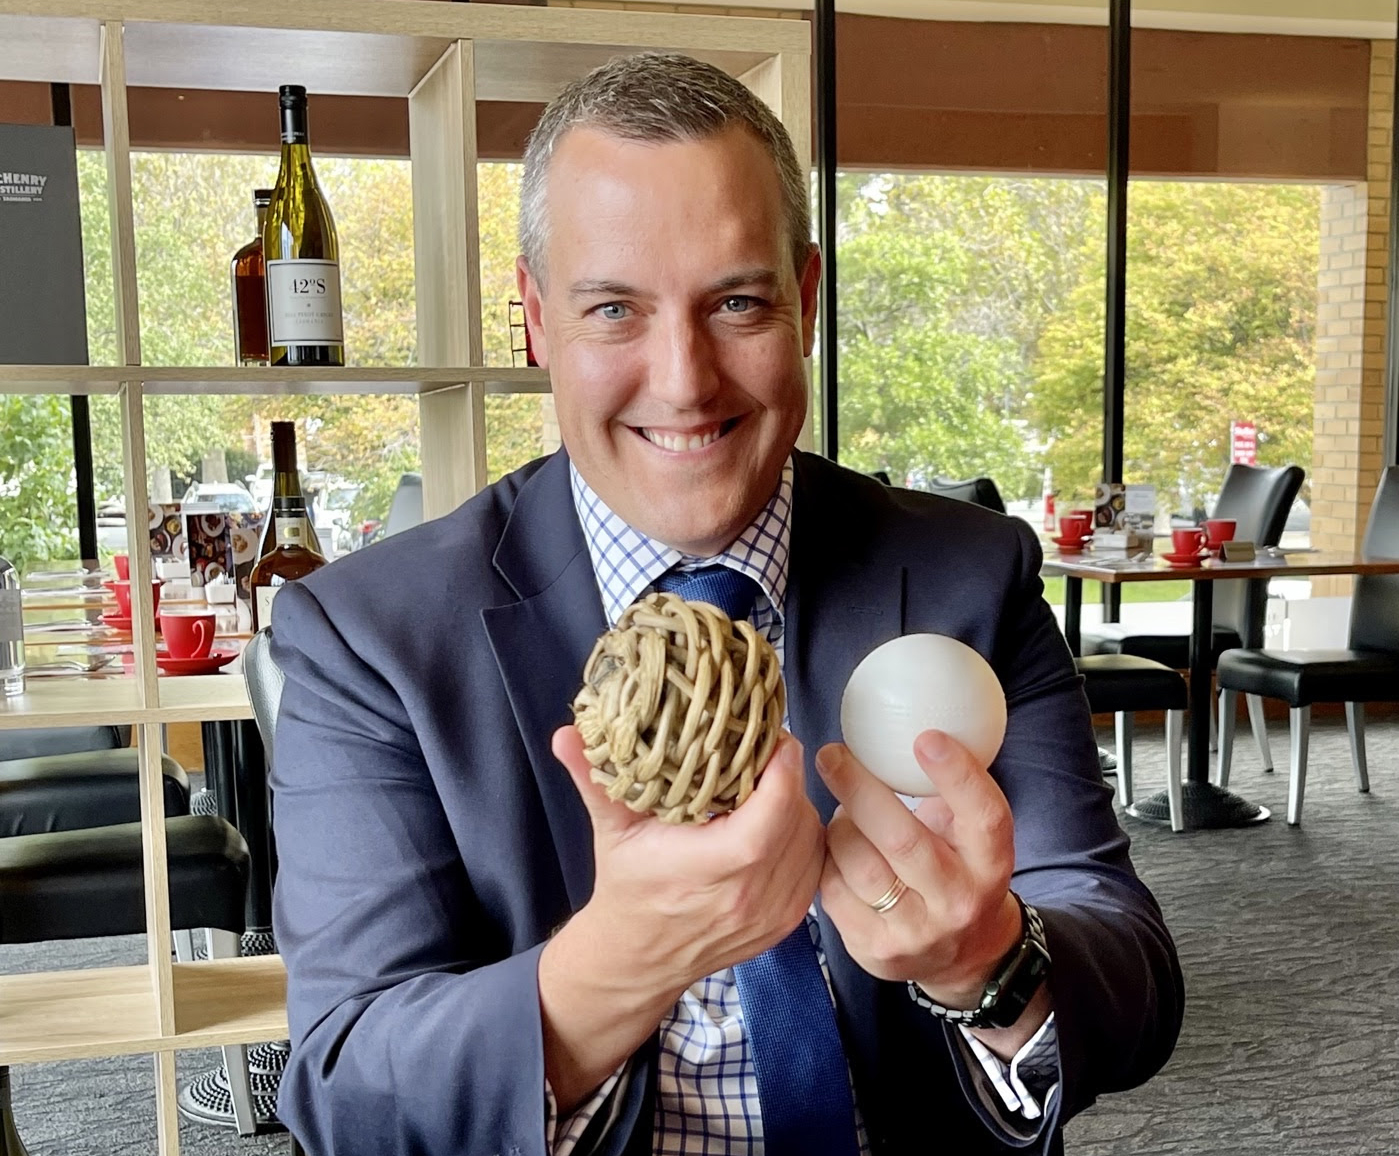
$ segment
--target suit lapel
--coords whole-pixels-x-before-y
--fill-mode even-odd
[[[497,569],[520,597],[518,602],[483,609],[482,618],[540,791],[571,907],[577,911],[591,895],[594,873],[590,820],[568,773],[552,754],[550,744],[554,729],[572,720],[570,704],[580,685],[583,664],[606,624],[592,566],[570,496],[567,457],[559,451],[522,486],[493,559]]]
[[[873,530],[876,512],[852,497],[852,485],[833,485],[839,468],[808,454],[796,454],[790,575],[784,619],[784,666],[792,731],[805,747],[808,792],[826,822],[836,804],[814,769],[814,755],[822,744],[841,740],[840,701],[845,686],[856,665],[873,649],[903,632],[905,572],[901,564],[891,561],[885,566],[877,555]]]

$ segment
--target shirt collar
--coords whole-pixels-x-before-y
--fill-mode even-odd
[[[692,569],[715,564],[726,565],[754,579],[780,619],[783,615],[788,574],[793,483],[793,465],[790,456],[782,468],[779,485],[767,504],[727,548],[714,556],[702,558],[682,553],[634,529],[606,505],[569,460],[574,505],[582,527],[609,625],[614,627],[624,611],[662,575],[672,568]]]

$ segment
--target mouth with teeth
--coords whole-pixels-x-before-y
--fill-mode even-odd
[[[634,432],[658,448],[675,453],[695,452],[704,449],[729,434],[740,422],[742,418],[733,418],[725,421],[686,431],[675,431],[642,427],[631,427]]]

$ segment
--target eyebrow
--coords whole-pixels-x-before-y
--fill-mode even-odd
[[[773,291],[780,282],[778,271],[764,267],[755,267],[738,271],[720,279],[709,286],[706,292],[721,293],[748,286],[758,285]],[[572,283],[568,291],[570,298],[601,296],[633,297],[646,295],[640,289],[622,282],[606,279],[586,279]]]

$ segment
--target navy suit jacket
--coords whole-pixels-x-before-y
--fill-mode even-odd
[[[593,871],[590,821],[568,775],[549,752],[552,731],[567,721],[586,655],[607,623],[572,499],[563,451],[512,473],[450,514],[348,557],[281,591],[273,607],[274,657],[286,673],[272,776],[278,869],[274,931],[288,970],[292,1057],[281,1087],[280,1113],[315,1156],[544,1156],[545,1078],[536,972],[541,945],[591,894]],[[897,490],[808,454],[797,453],[784,663],[792,730],[806,748],[808,791],[825,819],[835,804],[811,765],[817,748],[840,738],[839,700],[851,670],[874,646],[907,632],[938,632],[961,639],[990,660],[1008,694],[1006,742],[992,769],[1016,816],[1016,889],[1042,912],[1054,961],[1052,988],[1062,1059],[1062,1095],[1034,1151],[1058,1151],[1061,1123],[1102,1094],[1143,1082],[1169,1057],[1180,1023],[1184,993],[1174,948],[1153,897],[1136,877],[1100,773],[1084,693],[1039,581],[1040,548],[1024,522],[927,494]],[[857,1094],[876,1154],[1009,1152],[981,1117],[948,1029],[911,1001],[904,985],[876,981],[853,962],[824,916],[822,936]],[[634,1056],[634,1073],[600,1151],[637,1156],[651,1152],[656,1039]]]

